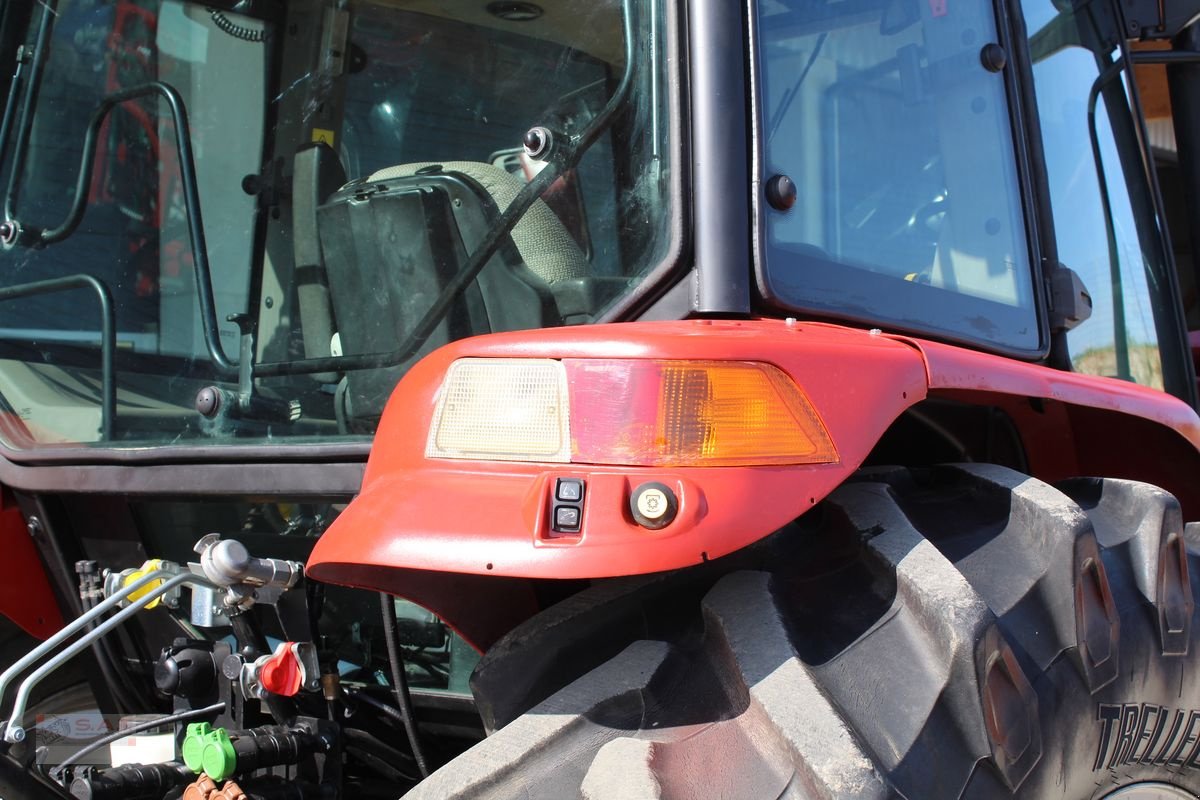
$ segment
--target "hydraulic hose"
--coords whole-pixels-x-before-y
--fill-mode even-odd
[[[393,596],[385,592],[380,592],[381,609],[384,632],[394,690],[398,703],[402,723],[408,737],[419,772],[423,778],[428,776],[429,772],[420,742],[413,716],[411,699],[396,636],[397,621]]]
[[[342,731],[342,735],[348,747],[352,746],[363,751],[368,752],[383,760],[408,780],[415,781],[419,780],[395,765],[399,762],[412,762],[412,757],[408,754],[397,750],[366,731],[357,728],[345,727]]]
[[[346,749],[347,753],[353,756],[374,771],[388,779],[397,783],[407,783],[416,782],[411,777],[405,774],[374,753],[364,748],[359,748],[348,745]]]
[[[359,689],[354,689],[349,691],[349,696],[356,701],[361,701],[366,703],[385,715],[398,722],[403,722],[403,716],[398,709],[379,700],[372,696],[366,691]],[[409,760],[413,760],[411,755],[404,754],[404,757]],[[349,716],[349,710],[345,713]]]

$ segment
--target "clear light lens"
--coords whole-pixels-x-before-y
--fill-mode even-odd
[[[448,370],[437,403],[426,449],[426,457],[490,460],[569,462],[571,450],[566,372],[561,361],[543,359],[469,358],[455,361]]]

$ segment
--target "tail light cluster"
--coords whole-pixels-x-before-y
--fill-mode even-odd
[[[765,362],[632,359],[581,359],[463,358],[451,363],[439,392],[425,451],[426,458],[660,467],[737,466],[837,463],[839,456],[822,420],[802,389],[782,370]]]

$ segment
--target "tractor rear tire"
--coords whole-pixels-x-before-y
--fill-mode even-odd
[[[808,514],[752,548],[718,561],[670,574],[600,583],[516,628],[483,658],[472,683],[492,735],[424,781],[407,798],[584,798],[588,800],[648,800],[652,798],[1102,798],[1166,799],[1200,795],[1200,647],[1191,646],[1197,552],[1174,497],[1152,486],[1123,480],[1078,479],[1054,487],[1002,467],[958,464],[917,472],[895,469],[865,471]]]

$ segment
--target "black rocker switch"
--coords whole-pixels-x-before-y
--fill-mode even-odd
[[[552,531],[562,533],[576,533],[580,531],[582,522],[582,506],[585,489],[584,480],[576,478],[557,478],[555,486]]]
[[[564,502],[577,503],[581,502],[583,498],[584,484],[581,479],[569,478],[558,478],[556,486],[556,499]]]

